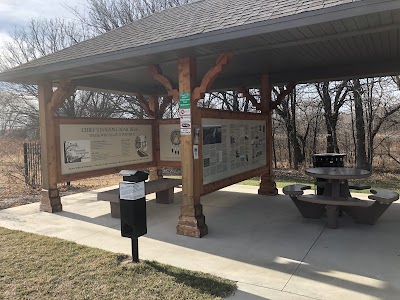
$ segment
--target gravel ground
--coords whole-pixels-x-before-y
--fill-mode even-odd
[[[5,198],[1,199],[0,202],[0,210],[9,208],[13,207],[32,203],[41,201],[40,200],[40,195],[38,194],[34,194],[30,195],[23,195],[19,197]]]

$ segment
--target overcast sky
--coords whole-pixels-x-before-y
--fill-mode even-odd
[[[29,20],[33,18],[54,18],[56,17],[73,18],[73,14],[65,7],[65,3],[73,7],[79,7],[86,0],[67,0],[63,1],[55,0],[0,0],[0,46],[4,40],[8,38],[8,34],[13,31],[15,27],[22,26]]]

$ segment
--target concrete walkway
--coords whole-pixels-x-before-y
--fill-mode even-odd
[[[148,196],[148,235],[139,238],[139,254],[141,259],[154,260],[180,267],[209,273],[237,281],[239,289],[231,299],[400,299],[400,203],[394,203],[375,226],[355,224],[347,215],[340,218],[338,230],[326,229],[325,220],[308,220],[301,217],[288,196],[269,197],[257,195],[257,187],[236,185],[203,197],[202,202],[210,234],[201,239],[180,236],[175,234],[179,214],[180,190],[176,189],[176,200],[174,204],[167,205],[155,203],[153,194]],[[96,201],[96,191],[62,197],[63,212],[52,214],[40,212],[38,203],[18,207],[0,211],[0,226],[64,239],[114,252],[131,254],[130,240],[120,237],[120,220],[111,218],[109,204],[101,201]]]

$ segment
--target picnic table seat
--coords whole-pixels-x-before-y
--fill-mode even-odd
[[[358,183],[349,182],[348,185],[349,189],[358,190],[364,190],[371,189],[371,185],[368,184]]]
[[[343,208],[343,211],[353,218],[355,222],[359,223],[366,224],[374,225],[387,209],[393,202],[399,199],[399,194],[393,191],[380,189],[372,189],[369,191],[373,194],[368,196],[369,199],[374,200],[373,204],[367,207],[347,207]]]
[[[358,190],[366,190],[371,188],[371,185],[362,183],[356,183],[350,182],[348,183],[348,187],[349,189]],[[326,186],[326,182],[324,181],[318,181],[316,184],[317,186],[321,188],[325,188]]]
[[[325,211],[325,206],[320,204],[311,203],[298,200],[298,196],[302,196],[305,190],[311,189],[311,186],[300,184],[293,184],[284,187],[282,191],[285,195],[289,195],[293,202],[296,206],[304,218],[320,219],[323,215]]]
[[[365,207],[369,205],[368,201],[361,200],[357,198],[351,197],[340,197],[340,199],[335,198],[322,195],[302,195],[298,197],[298,200],[307,202],[308,203],[314,203],[322,205],[326,209],[327,219],[327,227],[333,229],[337,228],[338,224],[338,220],[339,212],[345,207]]]

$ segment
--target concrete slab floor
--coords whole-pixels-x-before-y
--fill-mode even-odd
[[[229,299],[337,299],[341,297],[345,299],[400,299],[400,239],[396,238],[400,227],[400,203],[394,203],[375,226],[356,224],[347,216],[340,217],[339,228],[334,230],[326,228],[325,220],[315,220],[303,219],[288,196],[281,195],[270,197],[257,194],[257,187],[234,185],[201,198],[209,234],[200,240],[175,234],[181,198],[180,189],[176,189],[175,204],[155,204],[154,195],[149,195],[147,205],[148,235],[139,238],[139,259],[155,260],[180,267],[209,273],[237,281],[240,289]],[[130,240],[120,236],[120,220],[111,218],[108,202],[96,201],[96,191],[62,197],[64,211],[54,214],[39,212],[39,203],[31,204],[0,211],[0,226],[64,239],[114,252],[131,254]],[[356,195],[363,198],[367,195]]]

